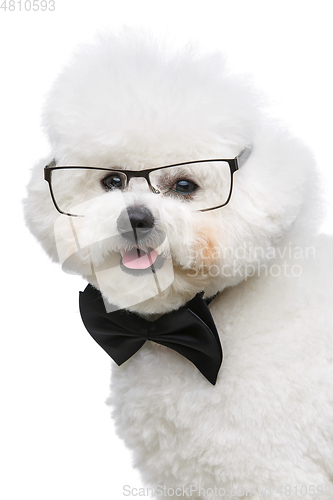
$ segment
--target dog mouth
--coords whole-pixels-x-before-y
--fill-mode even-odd
[[[162,268],[165,258],[160,255],[155,249],[151,248],[146,251],[143,250],[138,247],[134,247],[128,251],[126,251],[121,255],[120,266],[123,272],[130,274],[134,276],[141,276],[150,273]]]

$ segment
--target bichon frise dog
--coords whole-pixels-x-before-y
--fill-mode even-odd
[[[81,48],[55,83],[47,102],[43,118],[51,144],[50,155],[35,166],[25,202],[26,223],[53,260],[60,262],[64,270],[81,274],[90,283],[80,297],[80,310],[85,327],[113,359],[113,389],[110,401],[119,434],[133,451],[134,460],[144,480],[158,498],[213,498],[250,496],[254,499],[333,498],[333,418],[332,291],[331,239],[316,233],[321,209],[318,175],[310,151],[273,119],[266,117],[262,100],[246,79],[229,74],[220,55],[198,55],[190,48],[172,53],[141,36],[125,34],[118,37],[104,35],[95,45]]]

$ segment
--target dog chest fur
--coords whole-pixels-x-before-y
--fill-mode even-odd
[[[276,282],[276,277],[252,278],[220,294],[212,303],[211,310],[220,333],[225,358],[215,387],[211,386],[189,362],[177,354],[152,344],[146,346],[121,368],[115,367],[113,373],[113,396],[110,400],[119,434],[134,451],[134,458],[150,485],[164,484],[173,487],[185,484],[197,484],[207,489],[216,485],[225,488],[269,488],[278,490],[279,486],[309,484],[328,485],[331,477],[333,439],[330,431],[333,413],[332,401],[333,387],[330,333],[326,326],[329,312],[327,298],[314,302],[301,291],[308,287],[310,296],[317,292],[329,278],[313,266],[309,266],[299,278],[281,277]],[[272,498],[279,498],[279,494],[272,491]]]

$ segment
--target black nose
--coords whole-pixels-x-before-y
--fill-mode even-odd
[[[119,216],[117,222],[117,227],[120,234],[125,238],[130,241],[135,242],[146,237],[155,225],[155,220],[150,210],[144,207],[138,207],[130,207],[123,211]]]

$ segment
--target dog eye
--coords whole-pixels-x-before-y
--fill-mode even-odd
[[[198,187],[194,182],[187,179],[181,179],[177,181],[176,181],[172,187],[172,190],[178,193],[186,195],[187,194],[191,194],[195,192]]]
[[[116,172],[116,173],[109,175],[106,177],[101,181],[103,186],[108,190],[115,189],[122,189],[125,187],[126,183],[126,177],[122,174],[120,172]]]

